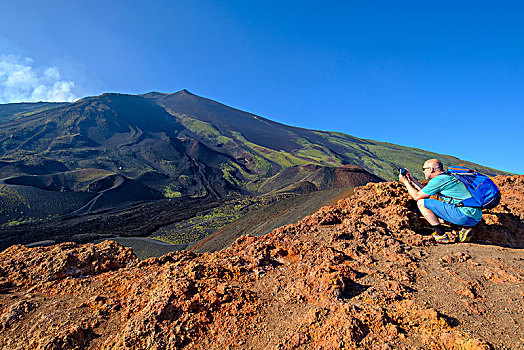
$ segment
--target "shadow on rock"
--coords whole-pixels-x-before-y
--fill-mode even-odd
[[[524,248],[524,222],[520,217],[510,213],[488,213],[483,215],[483,220],[475,228],[473,239],[474,243],[488,244],[511,248]]]
[[[502,197],[501,204],[495,208],[489,210],[485,210],[483,214],[483,220],[475,228],[473,241],[477,243],[494,245],[511,248],[524,248],[524,217],[523,213],[524,205],[522,201],[524,194],[524,174],[510,177],[498,176],[493,179],[501,191]]]

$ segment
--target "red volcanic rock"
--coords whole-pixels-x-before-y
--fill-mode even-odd
[[[0,331],[9,328],[14,323],[21,320],[24,316],[26,314],[35,309],[38,305],[30,301],[22,300],[10,306],[3,312],[0,318]]]
[[[524,218],[523,201],[524,185],[523,176],[519,176],[498,176],[493,179],[499,188],[503,198],[500,205],[493,209],[484,211],[483,216],[483,221],[476,229],[476,235],[481,242],[492,244],[504,243],[505,246],[522,248],[522,242],[524,242]]]
[[[122,246],[112,241],[106,241],[97,245],[91,244],[80,245],[73,243],[65,243],[49,247],[27,248],[21,245],[12,246],[4,251],[0,263],[0,280],[4,284],[28,287],[38,283],[61,279],[71,276],[77,277],[95,274],[121,268],[137,261],[131,249]]]
[[[524,240],[522,234],[524,176],[495,178],[503,193],[502,205],[486,213],[485,221],[474,237],[475,241],[490,240],[491,246],[476,244],[436,245],[425,229],[426,223],[415,210],[416,204],[399,183],[369,184],[355,190],[355,196],[339,201],[335,206],[327,207],[295,224],[284,226],[263,237],[243,236],[227,249],[213,253],[178,252],[138,262],[130,250],[112,242],[90,245],[64,244],[46,248],[12,247],[0,254],[0,348],[13,349],[318,349],[490,349],[489,343],[500,348],[518,348],[522,343],[519,330],[524,326],[522,315],[523,255]],[[492,324],[484,324],[492,319],[497,321]]]

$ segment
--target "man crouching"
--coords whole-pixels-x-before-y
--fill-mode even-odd
[[[465,226],[459,233],[459,242],[467,242],[471,238],[472,232],[472,227],[476,225],[482,218],[482,211],[480,208],[466,207],[457,207],[456,204],[467,198],[472,197],[464,184],[445,172],[444,172],[442,163],[436,159],[430,159],[425,162],[423,168],[423,173],[428,183],[425,187],[407,170],[399,175],[399,181],[405,185],[411,197],[417,201],[417,205],[425,219],[429,222],[434,230],[433,236],[438,243],[449,243],[450,240],[448,235],[441,224],[444,220],[460,226]],[[436,194],[446,201],[431,199],[429,197]]]

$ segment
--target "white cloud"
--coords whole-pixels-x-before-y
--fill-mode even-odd
[[[73,81],[69,81],[61,80],[60,70],[56,67],[34,67],[32,59],[13,55],[8,55],[0,54],[0,103],[27,102],[47,101],[52,102],[72,102],[79,98],[72,92],[75,85]]]

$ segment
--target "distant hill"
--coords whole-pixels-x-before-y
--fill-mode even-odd
[[[295,166],[287,168],[272,177],[269,178],[262,183],[259,188],[263,192],[270,192],[285,189],[289,187],[302,187],[306,184],[312,184],[318,190],[324,190],[334,188],[354,187],[361,186],[370,182],[380,182],[384,180],[355,165],[347,165],[340,167],[328,167],[310,164],[305,166]]]
[[[3,176],[10,176],[5,167],[13,168],[13,163],[21,164],[36,156],[54,160],[63,164],[65,170],[74,170],[92,168],[118,173],[135,179],[147,173],[157,173],[168,176],[165,181],[158,181],[151,185],[167,195],[174,193],[189,195],[212,194],[219,196],[225,195],[234,190],[228,182],[223,180],[220,165],[229,161],[230,156],[211,150],[197,140],[184,137],[182,133],[185,127],[162,107],[142,97],[116,94],[106,94],[101,96],[87,98],[72,104],[42,112],[3,124],[0,130],[0,159],[5,159],[4,166],[0,170]]]
[[[162,194],[124,176],[96,169],[81,170],[64,172],[45,175],[31,175],[11,177],[0,182],[0,224],[16,225],[58,215],[75,214],[86,214],[105,209],[121,207],[127,204],[142,201],[153,200],[163,198]]]

